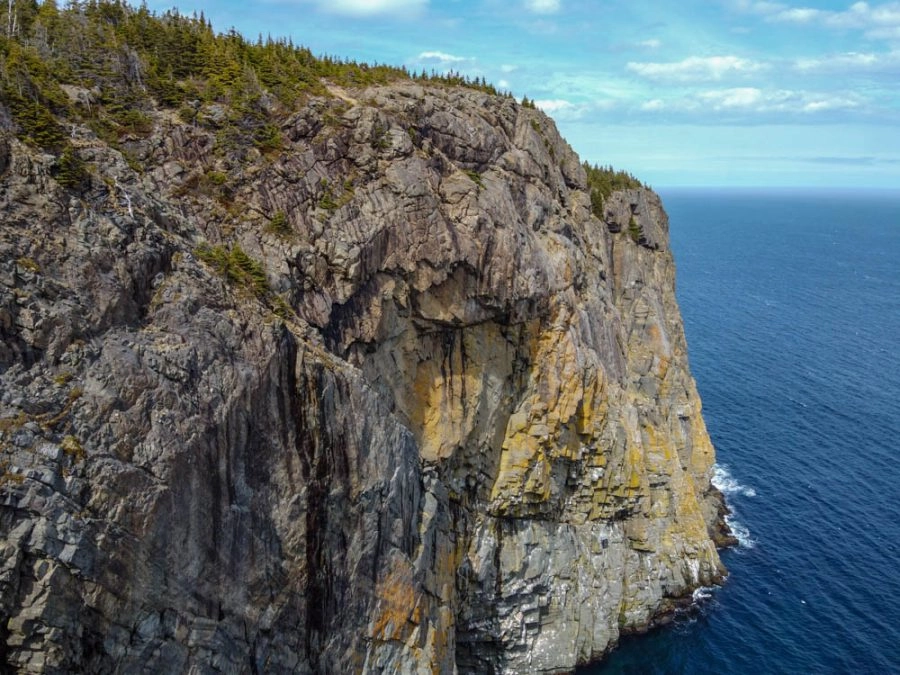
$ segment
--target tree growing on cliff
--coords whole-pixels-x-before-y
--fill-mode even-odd
[[[585,161],[583,165],[586,174],[591,200],[592,213],[599,218],[603,219],[603,210],[606,199],[614,192],[620,190],[644,187],[644,184],[628,172],[615,169],[611,166],[605,166],[593,165]]]

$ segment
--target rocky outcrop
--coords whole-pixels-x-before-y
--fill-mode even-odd
[[[199,126],[158,110],[151,133],[110,146],[81,126],[71,132],[90,177],[77,189],[59,184],[56,159],[33,151],[8,134],[0,148],[0,403],[0,660],[23,672],[563,672],[602,656],[624,632],[644,629],[696,587],[717,581],[724,572],[715,549],[721,497],[709,483],[714,456],[688,366],[663,208],[657,196],[645,189],[616,192],[606,202],[603,220],[592,215],[583,169],[548,117],[500,96],[407,82],[310,99],[282,124],[283,149],[268,153],[224,145],[214,132],[215,105],[198,112]]]

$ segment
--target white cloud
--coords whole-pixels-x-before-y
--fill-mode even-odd
[[[888,41],[889,42],[900,43],[900,25],[897,26],[878,28],[873,29],[866,32],[866,37],[873,39]]]
[[[858,102],[850,98],[838,97],[824,97],[804,103],[803,111],[812,113],[817,112],[855,108],[859,106]]]
[[[509,64],[502,64],[500,67],[501,72],[506,73],[510,73],[518,69],[518,66]]]
[[[865,52],[850,52],[826,55],[820,57],[799,59],[794,62],[793,67],[797,72],[804,74],[827,74],[848,77],[877,76],[885,79],[890,86],[896,81],[896,75],[900,68],[900,49],[885,53]]]
[[[605,72],[580,70],[574,71],[557,72],[542,82],[544,91],[548,92],[547,98],[571,100],[590,100],[594,101],[607,100],[626,101],[633,100],[643,94],[645,86],[631,77],[614,75]]]
[[[509,90],[510,88],[510,82],[504,79],[500,79],[497,83],[497,87],[502,90]]]
[[[861,28],[865,29],[900,25],[900,3],[892,2],[873,7],[866,2],[856,2],[845,12],[828,12],[825,18],[826,23],[833,26],[843,28]]]
[[[723,109],[746,108],[757,108],[763,100],[763,93],[760,89],[744,87],[746,88],[732,88],[728,89],[703,92],[699,94],[699,98],[711,105],[717,110]]]
[[[622,104],[619,100],[608,98],[610,99],[600,99],[594,100],[591,104],[591,109],[595,111],[600,111],[605,112],[612,111],[623,108]]]
[[[559,12],[561,5],[561,0],[525,0],[525,5],[528,10],[535,13],[544,14],[549,14]]]
[[[731,88],[719,90],[712,90],[700,93],[697,97],[712,111],[740,111],[756,113],[811,113],[858,108],[862,103],[859,98],[851,95],[831,94],[791,90],[763,90],[755,88]]]
[[[727,75],[755,73],[769,67],[765,64],[733,56],[714,56],[712,57],[689,57],[681,61],[660,63],[646,62],[629,62],[625,67],[630,71],[649,79],[678,81],[717,80]]]
[[[765,13],[769,12],[778,11],[784,8],[783,4],[775,2],[766,2],[762,1],[752,3],[754,11],[759,12]]]
[[[744,116],[748,115],[759,116],[770,114],[785,115],[808,115],[833,111],[857,109],[863,106],[864,101],[855,95],[838,93],[828,94],[798,90],[774,89],[767,90],[753,87],[737,87],[702,91],[691,95],[672,99],[653,99],[640,104],[639,110],[647,113],[666,112],[708,116],[712,113],[717,113],[726,117],[737,115]]]
[[[573,109],[574,105],[569,101],[562,99],[550,99],[548,100],[538,100],[534,101],[535,105],[546,113],[551,114],[561,111]]]
[[[771,15],[771,19],[775,21],[803,23],[807,23],[824,15],[824,11],[810,8],[794,8],[778,11]]]
[[[572,121],[581,119],[596,106],[588,103],[573,103],[564,99],[540,99],[534,101],[535,105],[544,112],[557,120]]]
[[[793,7],[781,3],[765,2],[751,2],[747,0],[737,0],[736,5],[740,10],[764,16],[768,21],[802,24],[817,24],[841,30],[861,30],[869,38],[887,40],[900,40],[900,1],[895,0],[875,5],[865,2],[856,2],[848,6],[846,10],[837,11],[806,7]]]
[[[732,4],[740,10],[747,12],[765,15],[780,11],[784,9],[785,5],[781,3],[773,2],[759,1],[755,2],[747,0],[736,0]]]
[[[316,4],[323,10],[335,13],[356,16],[370,16],[380,14],[392,14],[399,15],[416,13],[427,7],[429,0],[316,0]]]
[[[658,39],[648,39],[636,43],[638,47],[641,47],[651,49],[656,49],[660,47],[663,43]]]
[[[472,59],[454,55],[445,52],[437,51],[424,51],[418,55],[417,60],[424,61],[438,62],[443,64],[464,62]]]
[[[798,59],[795,63],[795,69],[806,72],[815,71],[851,70],[871,68],[879,63],[880,58],[877,54],[849,52],[844,54],[833,55],[817,58]]]

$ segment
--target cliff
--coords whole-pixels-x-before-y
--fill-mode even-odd
[[[470,89],[402,81],[311,96],[277,122],[283,145],[276,152],[241,146],[222,153],[214,122],[221,108],[205,103],[189,123],[162,106],[150,110],[148,130],[111,145],[82,123],[71,124],[70,142],[80,179],[73,181],[60,157],[20,142],[8,115],[0,149],[0,611],[0,661],[22,672],[563,672],[602,656],[624,632],[644,629],[695,588],[720,579],[721,496],[710,484],[714,452],[704,426],[675,297],[667,219],[657,195],[643,188],[615,192],[605,201],[602,219],[593,215],[584,169],[547,116],[505,98]],[[73,99],[92,92],[69,88]]]

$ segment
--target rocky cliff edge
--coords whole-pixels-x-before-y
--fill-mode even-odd
[[[0,660],[23,672],[564,672],[602,656],[624,632],[645,629],[696,587],[720,580],[721,497],[709,483],[715,454],[704,426],[676,301],[667,219],[657,195],[643,188],[616,192],[606,200],[602,219],[592,214],[584,170],[549,118],[512,100],[467,89],[402,83],[311,98],[281,124],[282,150],[217,152],[214,104],[197,112],[214,124],[187,124],[165,109],[152,113],[152,132],[114,148],[76,124],[70,141],[88,173],[78,187],[60,185],[58,159],[26,147],[7,132],[0,142],[0,529]]]

